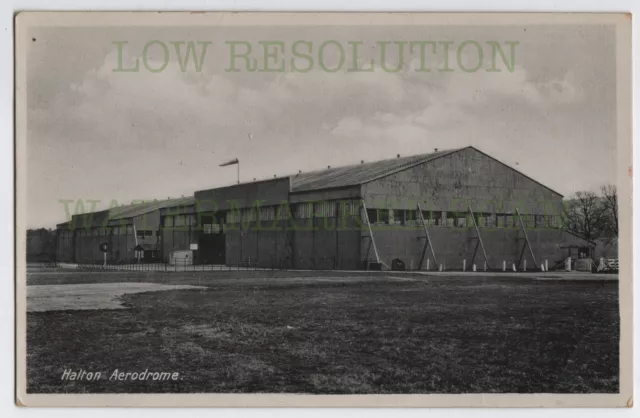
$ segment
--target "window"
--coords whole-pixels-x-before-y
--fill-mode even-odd
[[[445,222],[444,226],[449,227],[453,227],[455,224],[456,214],[452,212],[446,212],[446,217],[444,217],[445,221]]]
[[[513,221],[518,222],[512,214],[505,214],[504,228],[505,227],[507,228],[516,226],[515,222]]]
[[[316,202],[314,205],[314,217],[336,217],[336,203],[332,201],[325,201],[323,202]]]
[[[455,226],[458,227],[466,227],[467,225],[467,218],[466,213],[459,213],[455,214]],[[472,222],[471,220],[470,223]]]
[[[153,236],[153,231],[151,230],[137,230],[136,233],[137,237],[140,238],[149,238]]]
[[[536,228],[557,228],[557,220],[556,216],[552,215],[535,215],[536,217],[535,222]]]
[[[226,213],[226,223],[228,224],[232,224],[239,223],[240,221],[240,212],[237,210],[231,210]]]
[[[174,223],[174,220],[172,216],[166,216],[164,220],[164,225],[167,227],[173,227]]]
[[[525,228],[535,228],[536,224],[535,219],[535,215],[530,214],[526,214],[522,215],[522,213],[520,216],[522,220],[522,222]],[[519,225],[519,220],[516,220],[516,225],[520,226]]]
[[[341,217],[355,216],[359,216],[360,212],[360,201],[347,200],[339,202],[340,214]]]
[[[417,210],[406,210],[405,215],[406,225],[416,225],[418,224],[417,219]]]
[[[476,219],[476,223],[478,227],[491,227],[495,226],[495,218],[493,214],[489,213],[476,213],[475,215]]]
[[[437,211],[422,211],[422,216],[426,225],[429,226],[442,226],[443,212]]]
[[[313,205],[310,201],[306,203],[299,203],[295,208],[295,218],[298,219],[307,219],[312,217],[313,209]]]
[[[378,223],[383,224],[389,224],[390,218],[390,211],[387,209],[379,209],[378,212]]]
[[[402,209],[396,209],[398,210],[393,210],[393,224],[400,225],[406,225],[407,221],[406,217],[407,211]]]
[[[378,221],[378,213],[377,209],[367,209],[367,216],[370,224],[376,224]]]
[[[277,219],[280,220],[284,220],[288,219],[290,211],[289,207],[287,204],[283,204],[277,207]]]
[[[203,224],[203,233],[206,234],[212,234],[213,232],[213,224]]]
[[[255,208],[246,208],[242,209],[241,214],[242,222],[249,222],[256,221],[257,219],[257,209]]]
[[[269,206],[265,207],[260,207],[259,210],[259,219],[262,221],[273,221],[275,218],[276,211],[276,207],[272,206]]]

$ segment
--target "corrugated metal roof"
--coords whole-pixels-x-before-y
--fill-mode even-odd
[[[109,209],[109,220],[114,220],[132,218],[161,209],[179,206],[188,206],[194,204],[194,196],[189,196],[185,197],[162,200],[157,200],[117,207]]]
[[[443,150],[436,152],[365,163],[351,165],[298,174],[291,176],[292,192],[299,192],[342,187],[359,185],[429,161],[460,150],[460,149]]]

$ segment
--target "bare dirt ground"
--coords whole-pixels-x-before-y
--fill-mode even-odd
[[[31,286],[27,286],[27,312],[38,312],[60,310],[118,309],[126,309],[119,298],[126,294],[167,290],[199,289],[198,287],[186,285],[167,285],[152,283],[100,283]]]

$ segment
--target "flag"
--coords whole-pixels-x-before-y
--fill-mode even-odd
[[[236,158],[235,159],[225,162],[219,165],[221,167],[232,165],[239,164],[239,160]]]

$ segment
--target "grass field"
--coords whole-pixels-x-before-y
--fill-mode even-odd
[[[28,314],[27,349],[28,393],[278,392],[330,394],[360,393],[481,393],[500,392],[523,393],[609,393],[618,391],[618,354],[619,322],[617,282],[543,281],[504,277],[497,278],[415,277],[411,276],[316,273],[270,273],[260,272],[164,275],[58,273],[49,275],[45,272],[29,279],[29,285],[47,284],[121,282],[148,282],[205,286],[201,288],[125,294],[119,299],[128,309],[32,312]],[[153,371],[180,372],[179,381],[108,381],[113,370],[129,372]],[[97,381],[60,380],[64,369],[100,371],[105,376]]]

